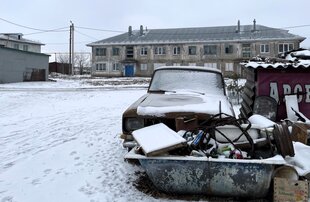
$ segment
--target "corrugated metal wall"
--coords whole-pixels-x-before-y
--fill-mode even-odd
[[[35,71],[30,72],[36,72],[40,71],[40,80],[48,80],[48,67],[49,55],[42,54],[38,53],[34,53],[7,48],[0,47],[0,83],[22,82],[24,81],[24,77],[30,69]],[[37,75],[29,78],[39,79]],[[44,77],[43,74],[43,69],[44,71]]]

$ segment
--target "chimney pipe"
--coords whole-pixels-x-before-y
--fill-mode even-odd
[[[256,20],[254,18],[253,23],[253,30],[255,33],[256,29]]]
[[[236,32],[239,33],[240,33],[240,20],[238,20],[237,27],[237,28]]]
[[[140,25],[140,36],[144,35],[143,34],[143,27],[144,26]]]
[[[128,29],[128,35],[129,37],[132,36],[132,26],[129,26]]]

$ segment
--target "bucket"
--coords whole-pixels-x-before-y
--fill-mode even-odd
[[[274,172],[273,177],[284,178],[290,180],[298,180],[299,178],[299,176],[295,168],[294,167],[285,165],[285,166],[278,167]]]

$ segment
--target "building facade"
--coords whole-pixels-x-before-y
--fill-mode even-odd
[[[3,47],[11,48],[19,50],[27,51],[32,52],[41,53],[41,46],[45,44],[23,38],[23,34],[19,33],[0,33],[0,46],[5,46]]]
[[[301,42],[306,38],[289,33],[287,30],[272,28],[260,25],[256,25],[255,19],[252,25],[240,25],[240,21],[236,26],[209,27],[193,28],[163,29],[144,29],[142,25],[139,30],[132,30],[131,25],[126,33],[88,44],[92,49],[92,76],[150,76],[155,69],[161,66],[181,66],[185,65],[196,66],[205,66],[220,69],[226,76],[235,73],[242,76],[243,72],[241,71],[240,62],[251,58],[258,55],[262,57],[274,57],[281,53],[299,48]]]

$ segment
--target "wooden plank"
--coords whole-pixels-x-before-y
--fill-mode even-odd
[[[275,202],[292,201],[302,201],[300,202],[308,201],[308,190],[309,186],[307,181],[300,181],[290,180],[283,178],[279,178],[275,177],[274,180],[274,200]]]

